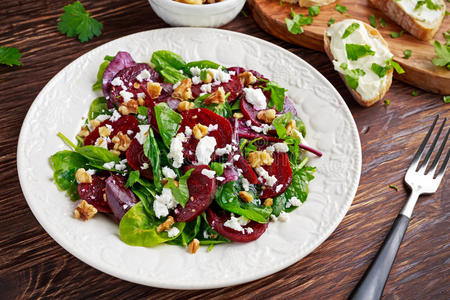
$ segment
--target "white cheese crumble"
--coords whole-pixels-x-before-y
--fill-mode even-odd
[[[177,177],[176,173],[170,168],[166,166],[164,166],[162,170],[162,172],[165,178],[169,178],[174,179]]]
[[[242,184],[244,191],[249,191],[250,185],[249,181],[245,178],[242,178]]]
[[[181,81],[179,81],[173,85],[173,89],[176,89],[181,83]]]
[[[127,160],[125,159],[123,160],[122,160],[117,164],[115,164],[115,169],[119,171],[122,171],[126,169],[126,164]]]
[[[131,130],[127,130],[127,135],[132,135],[134,132]]]
[[[214,80],[214,84],[219,83],[226,83],[230,81],[231,77],[229,73],[225,72],[221,69],[207,69],[207,71],[211,74],[212,74]]]
[[[250,127],[252,123],[251,120],[248,120],[245,122],[246,126]]]
[[[256,170],[257,174],[263,179],[266,181],[266,185],[271,186],[273,186],[277,181],[278,180],[274,177],[276,176],[269,176],[268,172],[264,169],[261,167],[257,167]]]
[[[178,204],[178,203],[172,194],[171,190],[168,188],[163,188],[161,195],[157,195],[153,203],[153,209],[157,218],[166,217],[169,213],[169,209],[171,209],[175,208]]]
[[[267,108],[267,101],[265,96],[263,92],[260,88],[256,89],[250,88],[243,88],[244,91],[247,102],[248,102],[254,106],[255,110],[262,110]]]
[[[210,83],[206,84],[204,84],[200,87],[200,91],[204,93],[211,93],[211,90],[212,84]]]
[[[216,180],[220,181],[224,181],[225,179],[225,177],[219,176],[215,178],[217,179]]]
[[[144,162],[141,167],[142,170],[145,170],[149,168],[149,164]]]
[[[89,169],[85,172],[88,174],[92,176],[93,175],[95,175],[96,171],[97,170]]]
[[[233,213],[232,212],[230,219],[225,222],[224,225],[224,226],[240,232],[244,233],[244,234],[253,232],[253,229],[249,228],[244,228],[241,226],[244,226],[248,224],[250,220],[243,216],[241,216],[238,218],[235,217]]]
[[[192,129],[188,126],[185,127],[185,133],[184,131],[186,138],[190,138],[192,134]]]
[[[213,124],[209,124],[208,128],[208,132],[209,132],[213,131],[218,130],[218,124],[214,124],[213,126]]]
[[[275,190],[277,194],[283,187],[283,185],[281,184],[279,185],[277,185]]]
[[[145,79],[150,79],[151,75],[148,70],[144,69],[140,72],[141,73],[137,75],[136,78],[139,82],[141,82]]]
[[[265,150],[271,154],[274,152],[275,152],[275,148],[272,146],[267,146]]]
[[[214,170],[202,169],[201,174],[206,176],[207,177],[211,179],[213,179],[216,173]]]
[[[226,154],[230,154],[232,151],[232,146],[233,145],[229,144],[224,147],[225,148],[220,148],[216,149],[215,154],[219,156],[225,155]]]
[[[293,206],[300,206],[302,203],[298,198],[294,196],[295,197],[293,197],[288,200],[292,205]]]
[[[140,144],[143,145],[145,141],[146,140],[150,125],[138,125],[139,129],[139,131],[135,136],[135,137]]]
[[[236,74],[236,72],[234,71],[229,71],[229,73],[231,76],[235,76]]]
[[[197,163],[200,164],[208,165],[210,163],[211,159],[211,155],[214,153],[215,147],[217,143],[215,138],[210,136],[203,136],[205,137],[201,138],[197,145],[196,149],[196,153]]]
[[[113,113],[111,117],[110,116],[110,121],[112,122],[116,122],[117,120],[121,118],[121,114],[116,110],[113,110]]]
[[[180,168],[183,163],[184,159],[183,154],[183,148],[182,144],[185,139],[185,137],[184,133],[179,133],[173,138],[172,138],[170,147],[170,151],[167,157],[173,159],[173,164],[172,164],[174,168]]]
[[[241,155],[237,154],[233,156],[233,160],[236,161],[238,161],[240,157],[240,156]]]
[[[278,221],[284,222],[288,221],[289,218],[288,213],[287,213],[284,211],[282,211],[278,217]]]
[[[124,101],[124,103],[126,103],[132,99],[134,95],[134,94],[125,90],[120,91],[119,93],[122,97]]]
[[[198,67],[192,67],[191,66],[190,71],[193,77],[194,76],[200,76],[201,69]]]
[[[196,85],[202,83],[202,81],[200,77],[198,76],[193,76],[191,80],[192,80],[192,84]]]
[[[115,78],[111,81],[111,85],[116,86],[120,86],[124,85],[123,81],[119,78],[121,77],[117,77]]]
[[[145,99],[146,95],[145,93],[141,92],[142,93],[137,93],[137,98],[140,98]]]
[[[99,122],[103,122],[111,117],[111,116],[104,114],[100,115],[99,114],[96,118],[96,120],[101,121]],[[110,126],[109,123],[108,125]]]
[[[177,236],[180,232],[178,228],[177,227],[173,227],[170,229],[165,231],[168,233],[168,237],[171,238]]]
[[[103,166],[105,169],[109,169],[110,170],[114,168],[115,164],[115,163],[114,161],[110,161],[112,162],[104,163]]]
[[[277,143],[273,144],[273,147],[276,152],[278,152],[285,153],[289,151],[289,148],[287,144],[285,143]]]

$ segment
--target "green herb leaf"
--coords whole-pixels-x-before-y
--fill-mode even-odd
[[[330,18],[327,24],[329,26],[333,25],[335,23],[335,19],[334,18]]]
[[[450,95],[446,95],[448,96],[443,96],[443,102],[447,104],[448,103],[450,103]]]
[[[114,56],[107,56],[109,55],[105,56],[104,61],[101,65],[100,63],[99,69],[97,73],[97,81],[93,84],[92,88],[94,91],[97,90],[101,90],[102,88],[102,81],[104,72],[107,67],[111,61],[113,58],[114,60]]]
[[[426,4],[426,7],[431,10],[438,10],[443,6],[434,3],[430,0],[420,0],[419,2],[418,0],[414,9],[415,10],[419,9],[421,7]]]
[[[99,97],[95,99],[94,99],[90,106],[90,108],[88,114],[88,120],[92,120],[96,118],[100,115],[111,115],[113,114],[109,111],[107,106],[105,97]]]
[[[371,70],[381,78],[382,78],[386,75],[387,71],[391,69],[391,67],[387,66],[383,67],[383,66],[376,64],[378,63],[373,63],[371,66]]]
[[[369,45],[350,44],[346,44],[346,50],[348,59],[355,61],[362,57],[369,55],[373,56],[375,53],[370,47]]]
[[[189,191],[187,183],[187,181],[194,170],[194,168],[188,170],[184,175],[180,177],[178,183],[178,187],[175,183],[173,179],[169,178],[166,187],[171,189],[172,194],[178,203],[184,208],[186,204],[189,200]]]
[[[378,21],[379,21],[381,27],[384,28],[387,24],[385,20],[380,17]]]
[[[205,99],[211,94],[207,94],[200,96],[194,100],[194,107],[197,108],[206,108],[223,117],[227,118],[231,116],[232,112],[230,104],[226,101],[224,103],[216,104],[212,103],[214,104],[205,105],[204,103],[204,99]],[[230,95],[227,93],[226,98]]]
[[[434,51],[439,56],[435,58],[434,57],[432,61],[434,65],[438,66],[447,67],[447,69],[450,69],[450,46],[448,46],[441,44],[437,41],[434,41]]]
[[[296,14],[295,11],[291,10],[291,15],[292,19],[286,18],[285,19],[288,31],[294,34],[300,34],[304,32],[302,26],[308,25],[312,24],[313,20],[311,16],[310,15],[305,17],[304,15],[300,14]]]
[[[0,64],[3,64],[7,65],[11,67],[15,65],[19,66],[23,64],[18,60],[20,59],[22,55],[18,49],[14,47],[0,47]]]
[[[140,171],[138,170],[134,170],[129,173],[129,176],[126,183],[126,187],[128,188],[134,185],[139,180],[140,176]]]
[[[284,105],[285,93],[287,90],[279,86],[276,82],[270,81],[269,81],[264,89],[266,91],[270,91],[271,93],[271,97],[269,101],[268,106],[271,107],[275,106],[275,109],[279,112],[283,110]]]
[[[160,73],[163,77],[165,82],[166,82],[174,84],[182,80],[188,77],[182,73],[180,73],[180,71],[172,67],[168,66],[161,70],[160,69]]]
[[[320,7],[318,6],[312,6],[308,8],[309,16],[315,16],[319,15],[320,11]]]
[[[377,28],[378,25],[377,24],[376,18],[375,17],[372,13],[369,17],[370,25],[375,28]]]
[[[443,35],[446,40],[446,45],[447,47],[450,46],[450,30],[449,30],[445,32],[443,32]]]
[[[390,188],[394,189],[395,191],[399,191],[398,190],[397,186],[390,184],[389,187]]]
[[[405,73],[404,69],[399,65],[401,64],[399,64],[393,60],[393,58],[390,59],[392,60],[386,61],[387,66],[393,67],[398,74],[402,74]]]
[[[352,24],[348,26],[344,32],[343,36],[342,34],[342,39],[345,39],[347,37],[361,26],[360,25],[359,23],[352,23]]]
[[[403,30],[399,32],[391,32],[391,37],[393,38],[397,38],[402,36],[404,32]]]
[[[336,10],[337,11],[342,14],[343,14],[347,11],[347,7],[339,4],[336,4],[335,8]]]
[[[386,99],[384,101],[385,106],[391,105],[389,104],[391,103],[390,100]]]
[[[68,37],[78,36],[78,38],[81,42],[85,42],[93,38],[95,34],[97,37],[100,35],[103,28],[103,25],[95,19],[91,17],[84,7],[79,1],[75,1],[74,3],[64,6],[64,14],[60,17],[60,21],[58,23],[58,30],[64,34]]]
[[[304,32],[303,28],[296,22],[295,23],[292,19],[286,18],[285,19],[286,25],[289,32],[293,34],[300,34]]]
[[[88,160],[89,164],[97,168],[102,169],[106,169],[102,166],[106,163],[113,162],[120,162],[120,157],[112,153],[108,150],[104,148],[91,145],[85,146],[76,148],[76,152],[84,156]]]
[[[169,67],[177,70],[181,70],[185,69],[186,65],[186,63],[182,57],[170,51],[166,50],[161,50],[153,52],[151,59],[151,62],[155,65],[155,69],[159,72],[163,69],[167,68]]]
[[[402,58],[408,59],[412,54],[412,50],[408,49],[405,49],[404,52],[404,57]]]
[[[411,92],[411,95],[415,97],[416,96],[418,96],[418,91],[414,90]]]
[[[221,176],[223,174],[224,170],[225,166],[224,168],[224,163],[213,162],[210,164],[210,168],[215,171],[218,176]]]
[[[152,129],[150,127],[147,138],[144,143],[143,148],[144,154],[149,160],[152,166],[153,174],[154,184],[158,191],[161,190],[161,170],[160,151]]]
[[[176,134],[179,128],[179,123],[180,125],[182,119],[181,115],[176,112],[169,107],[166,103],[159,103],[154,107],[155,115],[159,131],[162,139],[166,147],[170,149],[171,140]]]
[[[193,240],[198,233],[199,233],[202,221],[202,217],[199,215],[196,219],[190,222],[186,223],[186,225],[184,229],[180,235],[174,240],[172,240],[165,243],[172,245],[177,245],[185,247],[187,247],[189,243]]]

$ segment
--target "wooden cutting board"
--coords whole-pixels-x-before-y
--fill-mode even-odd
[[[314,17],[311,25],[303,26],[304,33],[297,35],[292,34],[286,29],[285,18],[290,16],[291,8],[297,13],[307,15],[309,11],[296,5],[284,3],[280,5],[280,0],[247,0],[255,20],[262,29],[283,40],[302,46],[316,50],[323,51],[323,36],[330,18],[334,18],[336,22],[348,18],[354,18],[369,23],[369,17],[372,13],[377,19],[381,17],[387,22],[387,26],[383,28],[377,28],[388,43],[391,51],[394,55],[397,62],[401,64],[406,72],[401,75],[395,74],[394,77],[421,89],[445,95],[450,95],[450,71],[443,67],[437,67],[432,64],[432,58],[436,56],[432,42],[421,41],[406,32],[399,38],[390,37],[390,32],[400,32],[402,29],[382,12],[377,9],[367,0],[342,0],[326,6],[322,6],[319,15]],[[442,33],[450,29],[450,17],[446,16],[438,32],[434,38],[442,43],[446,42]],[[335,10],[336,3],[346,6],[348,10],[344,15]],[[404,49],[412,49],[412,56],[408,59],[402,58]],[[447,11],[450,10],[450,5],[446,0]]]

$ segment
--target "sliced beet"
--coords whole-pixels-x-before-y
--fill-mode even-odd
[[[177,110],[178,106],[178,105],[181,101],[178,99],[172,98],[173,88],[173,84],[169,83],[160,83],[160,84],[162,88],[160,96],[154,100],[156,104],[163,102],[167,103],[169,107],[173,109],[173,110]]]
[[[258,182],[257,176],[256,174],[251,167],[249,163],[244,157],[243,155],[240,155],[238,160],[234,162],[235,166],[238,168],[242,170],[242,174],[244,178],[246,178],[249,182],[251,184],[257,184]]]
[[[193,220],[208,208],[214,199],[216,188],[215,179],[206,176],[201,173],[203,169],[210,170],[210,168],[206,165],[201,165],[197,166],[192,166],[189,168],[194,168],[187,182],[189,193],[189,199],[184,208],[179,204],[174,210],[174,219],[178,222],[188,222]]]
[[[151,81],[158,82],[162,82],[162,76],[154,70],[148,65],[144,63],[140,63],[123,69],[117,73],[115,77],[119,77],[122,81],[126,91],[133,94],[133,99],[138,99],[137,94],[141,93],[146,90],[146,86],[147,82]],[[110,99],[115,105],[119,106],[123,101],[123,97],[120,96],[120,92],[123,90],[123,86],[114,86],[109,84]],[[150,79],[143,79],[142,82],[138,81],[136,78],[143,70],[147,70],[150,74]],[[136,83],[140,85],[137,88],[133,85]]]
[[[220,211],[216,211],[211,208],[207,209],[207,219],[209,224],[213,229],[226,238],[234,242],[239,242],[244,243],[253,241],[258,239],[266,230],[268,226],[268,223],[259,223],[254,221],[250,221],[247,225],[243,226],[244,229],[251,228],[253,231],[249,233],[244,233],[225,226],[224,223],[230,218],[231,214],[222,210]]]
[[[117,120],[113,122],[109,119],[103,122],[98,126],[86,137],[84,141],[84,145],[95,145],[96,140],[100,137],[99,132],[99,128],[106,125],[110,125],[112,127],[112,131],[110,135],[111,139],[120,132],[128,135],[132,140],[136,134],[139,130],[139,123],[135,117],[130,115],[125,115],[127,116],[122,116]],[[113,143],[109,141],[108,145],[108,149],[113,149]]]
[[[114,106],[110,100],[110,83],[118,72],[125,68],[135,65],[134,60],[128,52],[120,51],[116,55],[106,68],[103,74],[102,81],[102,87],[103,93],[107,100],[108,108],[112,108]]]
[[[106,195],[107,201],[117,221],[120,221],[124,214],[133,206],[139,201],[131,190],[125,187],[126,179],[122,176],[112,174],[111,176],[106,179]]]
[[[265,188],[262,192],[260,196],[261,199],[271,198],[276,197],[280,195],[288,188],[292,181],[292,175],[293,173],[289,161],[288,153],[274,152],[272,156],[274,160],[270,166],[261,166],[266,170],[270,176],[274,176],[277,180],[273,186],[265,186]],[[281,187],[277,192],[277,186],[281,185]]]
[[[197,124],[201,124],[207,127],[210,125],[218,125],[218,129],[208,133],[208,136],[211,136],[215,138],[217,143],[215,149],[222,148],[231,143],[233,131],[232,127],[229,121],[208,109],[202,108],[195,108],[181,113],[183,118],[178,132],[185,132],[186,125],[192,129]],[[192,135],[183,145],[185,158],[191,161],[196,161],[196,157],[195,153],[197,145],[199,141]],[[211,157],[211,160],[215,160],[217,156],[214,152]]]
[[[101,177],[96,175],[92,175],[92,183],[82,183],[78,184],[78,192],[81,199],[86,201],[90,204],[94,206],[99,212],[110,213],[111,209],[109,205],[104,196],[105,192],[105,179]]]
[[[263,123],[257,118],[258,110],[255,109],[252,104],[248,103],[245,99],[245,95],[242,99],[240,107],[243,114],[244,114],[245,118],[251,120],[252,124],[257,126],[261,126]],[[285,97],[284,105],[282,111],[276,114],[284,114],[288,112],[290,112],[295,116],[297,116],[297,112],[294,105],[290,99],[286,96]],[[264,93],[266,96],[267,102],[267,104],[270,99],[270,92],[265,91]]]
[[[277,137],[276,136],[276,131],[274,130],[269,130],[268,134],[257,133],[245,124],[246,120],[244,119],[239,119],[237,130],[237,134],[239,138],[245,138],[249,140],[254,140],[252,139],[260,138],[267,141],[274,142],[278,142],[283,141]]]
[[[153,175],[150,161],[149,160],[145,155],[143,149],[143,145],[141,145],[137,139],[133,139],[127,151],[126,152],[126,158],[128,163],[134,170],[138,170],[140,171],[140,175],[148,179],[153,179]],[[148,164],[149,167],[147,169],[143,169],[141,168],[144,163]]]
[[[238,75],[232,75],[230,80],[226,83],[222,83],[219,85],[212,85],[211,88],[211,93],[215,92],[219,87],[223,87],[223,88],[225,92],[226,93],[230,92],[230,96],[226,100],[231,103],[235,101],[242,93],[243,86],[240,80],[237,76]],[[204,83],[199,83],[201,84],[194,85],[193,84],[191,88],[193,97],[195,98],[199,97],[202,92],[200,88],[203,84]]]

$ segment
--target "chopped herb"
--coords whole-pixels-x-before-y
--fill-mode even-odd
[[[394,185],[390,184],[389,187],[390,188],[395,189],[393,190],[398,191],[398,187]]]
[[[391,103],[390,100],[386,99],[384,101],[385,106],[391,105],[389,104]]]
[[[391,35],[392,38],[397,38],[402,36],[404,32],[403,30],[399,32],[392,32]]]
[[[412,50],[408,49],[405,49],[404,52],[404,57],[402,58],[408,59],[412,54]]]
[[[283,6],[283,2],[280,0],[280,1],[279,5],[282,6]]]
[[[345,78],[347,85],[355,91],[359,84],[359,77],[363,76],[366,74],[363,70],[358,68],[359,69],[350,70],[349,71],[348,66],[345,62],[340,65],[340,68],[344,70]]]
[[[18,49],[14,47],[0,47],[0,64],[4,64],[9,66],[11,67],[14,65],[20,66],[22,64],[19,60],[22,55]]]
[[[437,66],[447,67],[447,69],[450,69],[450,46],[444,45],[437,41],[435,41],[434,44],[434,50],[438,56],[438,57],[433,58],[432,63]]]
[[[339,4],[336,4],[335,9],[342,14],[343,14],[347,11],[347,7]]]
[[[419,2],[418,0],[414,9],[415,10],[419,9],[421,7],[426,4],[426,7],[431,10],[439,10],[441,7],[442,6],[434,3],[430,0],[420,0]]]
[[[405,73],[404,69],[399,65],[401,64],[399,64],[393,60],[393,58],[390,59],[392,60],[386,61],[386,63],[387,65],[394,68],[395,70],[398,74],[402,74]]]
[[[285,19],[288,31],[292,33],[293,34],[300,34],[304,32],[302,26],[312,24],[313,20],[311,16],[305,16],[302,14],[296,14],[292,9],[291,14],[292,19],[286,18]]]
[[[247,18],[248,16],[248,14],[243,10],[241,10],[241,14],[245,17]]]
[[[449,30],[445,32],[443,32],[443,35],[446,40],[446,46],[450,46],[450,30]]]
[[[348,59],[355,61],[360,58],[369,55],[373,56],[375,53],[370,47],[369,45],[350,44],[346,44],[346,50]]]
[[[308,8],[309,14],[309,16],[315,16],[319,15],[320,11],[320,7],[318,6],[312,6]]]
[[[444,103],[447,103],[445,104],[450,103],[450,95],[446,95],[448,96],[444,96],[443,99]]]
[[[288,31],[293,34],[300,34],[304,32],[303,28],[297,23],[292,20],[293,19],[285,18],[286,23]]]
[[[202,81],[206,81],[207,79],[207,74],[208,76],[207,70],[204,69],[200,71],[200,78]]]
[[[352,24],[348,26],[344,32],[343,36],[342,34],[342,39],[345,39],[347,37],[361,26],[360,25],[359,23],[352,23]]]
[[[99,37],[103,28],[102,23],[91,17],[84,7],[79,1],[76,1],[71,4],[64,6],[64,14],[60,16],[60,20],[58,23],[58,30],[64,34],[69,37],[77,36],[81,42],[85,42],[91,39],[95,36]]]
[[[418,96],[418,91],[414,90],[411,92],[411,95],[415,97],[416,96]]]
[[[386,21],[380,17],[379,20],[380,25],[383,29],[387,24]]]
[[[370,25],[375,28],[377,28],[378,25],[377,24],[376,18],[375,17],[372,13],[369,17]]]
[[[450,15],[450,12],[449,11],[445,11],[445,16],[446,16]]]
[[[387,71],[392,69],[394,68],[398,74],[402,74],[405,72],[401,66],[396,62],[392,59],[387,61],[386,62],[386,66],[384,66],[384,67],[376,63],[373,63],[371,67],[371,70],[381,78],[382,78],[386,75]]]
[[[334,18],[330,18],[327,24],[329,25],[327,26],[330,26],[335,23],[335,19]]]

